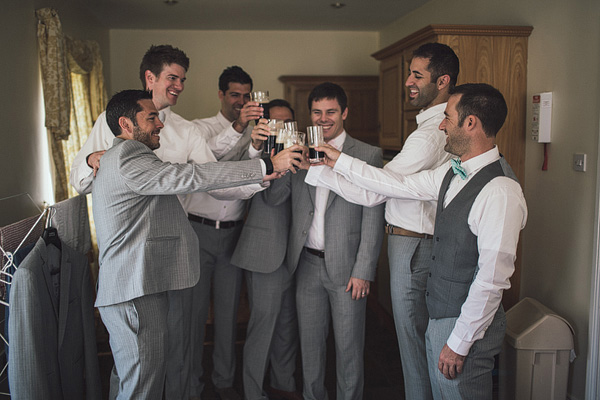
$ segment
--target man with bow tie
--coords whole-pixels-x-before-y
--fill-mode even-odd
[[[326,162],[332,169],[309,171],[306,180],[330,188],[364,204],[369,202],[376,204],[377,197],[401,198],[438,201],[426,295],[429,320],[426,335],[427,360],[434,399],[459,399],[492,399],[492,373],[495,355],[499,353],[507,324],[501,302],[503,291],[510,287],[520,230],[524,228],[527,217],[527,206],[521,188],[510,167],[501,155],[495,143],[496,135],[506,119],[507,106],[501,92],[486,84],[464,84],[453,89],[444,113],[445,117],[439,127],[447,136],[445,150],[460,158],[450,164],[442,165],[436,169],[405,176],[387,173],[389,180],[387,184],[381,185],[372,178],[383,172],[326,146],[317,149],[327,152]]]

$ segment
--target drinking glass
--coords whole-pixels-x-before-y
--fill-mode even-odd
[[[272,149],[276,148],[277,135],[280,129],[282,129],[284,125],[284,120],[269,119],[267,123],[270,133],[265,143],[265,147],[264,152],[268,155],[270,155]]]
[[[323,131],[322,126],[307,126],[307,134],[309,153],[309,162],[313,164],[323,162],[325,157],[325,153],[320,151],[316,151],[315,148],[325,143],[323,137]]]
[[[267,91],[254,91],[250,93],[250,96],[251,100],[260,103],[259,105],[264,108],[269,102],[269,92]],[[259,118],[254,122],[258,123]]]

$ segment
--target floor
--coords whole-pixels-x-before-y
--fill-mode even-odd
[[[367,307],[367,318],[365,348],[365,381],[364,400],[404,400],[403,380],[399,354],[394,329],[390,323],[390,319],[381,314],[380,310],[375,307]],[[99,335],[99,349],[104,398],[108,398],[108,380],[112,364],[112,357],[109,350],[105,335],[100,330]],[[237,358],[238,364],[234,386],[242,394],[241,357],[245,334],[245,320],[244,313],[248,313],[243,299],[240,308],[240,323],[238,323],[238,338],[236,345]],[[333,343],[330,336],[327,359],[326,384],[330,399],[335,399],[335,357]],[[212,343],[212,327],[209,323],[207,327],[204,356],[205,376],[210,376],[211,371]],[[219,399],[209,379],[206,384],[202,399],[207,400]],[[301,386],[301,380],[300,359],[298,365],[296,376],[299,389]]]

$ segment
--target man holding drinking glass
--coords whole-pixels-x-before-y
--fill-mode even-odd
[[[303,393],[305,399],[323,399],[327,396],[324,384],[326,344],[330,321],[332,321],[336,347],[337,399],[362,399],[364,385],[363,360],[366,301],[375,272],[383,234],[383,207],[369,208],[350,203],[326,189],[315,188],[304,183],[306,171],[300,171],[296,174],[290,174],[276,182],[264,194],[269,203],[275,205],[282,204],[291,198],[292,216],[288,247],[287,264],[291,272],[296,272],[296,296],[304,380]],[[348,114],[346,94],[340,86],[332,83],[323,83],[314,88],[309,97],[308,104],[313,124],[322,127],[325,142],[374,166],[382,167],[381,150],[352,138],[344,131],[344,121]]]
[[[211,286],[213,291],[214,325],[214,341],[212,381],[220,398],[227,400],[242,399],[233,387],[236,361],[235,353],[236,326],[242,278],[242,270],[230,262],[234,250],[243,227],[243,221],[246,210],[246,199],[254,195],[246,188],[241,188],[237,196],[215,198],[205,193],[195,193],[185,197],[184,204],[191,225],[200,240],[200,268],[202,277],[193,288],[192,313],[192,370],[190,382],[190,393],[192,398],[199,398],[204,388],[202,363],[204,346],[205,330],[211,298]],[[232,66],[224,69],[219,78],[219,87],[218,96],[221,103],[221,108],[218,114],[210,118],[198,119],[193,121],[202,135],[212,140],[225,141],[231,150],[218,160],[239,160],[250,139],[249,122],[262,115],[262,109],[249,100],[253,84],[251,77],[239,66]]]
[[[268,398],[288,400],[302,400],[302,396],[296,392],[296,383],[294,377],[298,340],[298,326],[296,314],[295,289],[295,277],[285,260],[291,216],[290,201],[274,206],[266,203],[261,193],[251,199],[248,215],[237,246],[232,258],[232,263],[244,269],[251,308],[243,354],[243,374],[244,394],[246,400],[267,400],[266,394]],[[277,99],[269,102],[264,111],[265,118],[289,122],[294,120],[294,111],[286,100]],[[264,150],[264,142],[270,131],[263,118],[252,130],[252,143],[248,151],[250,158],[260,157]],[[270,387],[263,388],[263,382],[270,363]]]

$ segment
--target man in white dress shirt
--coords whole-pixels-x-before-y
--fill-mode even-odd
[[[191,224],[200,241],[200,265],[202,278],[193,289],[192,316],[192,374],[190,392],[191,398],[199,398],[204,388],[202,364],[206,324],[210,305],[212,285],[214,320],[214,340],[212,380],[218,395],[224,400],[242,400],[233,386],[236,362],[235,348],[237,315],[243,274],[242,270],[230,262],[242,230],[246,207],[245,199],[251,196],[238,196],[223,200],[218,200],[205,193],[194,193],[186,197],[183,203]],[[232,66],[225,69],[219,77],[219,90],[218,94],[221,104],[221,109],[217,115],[212,117],[193,121],[204,137],[238,137],[239,143],[222,160],[239,160],[243,153],[242,147],[247,147],[251,130],[249,126],[251,121],[262,116],[263,110],[257,103],[249,101],[253,83],[251,77],[239,66]]]
[[[429,256],[431,252],[436,202],[387,198],[385,214],[388,237],[388,255],[390,270],[390,287],[393,312],[401,358],[406,399],[430,400],[432,396],[427,369],[425,345],[425,333],[428,321],[428,315],[425,300],[426,283],[429,270]],[[455,86],[459,69],[459,61],[452,48],[440,43],[426,43],[414,51],[405,85],[409,93],[411,105],[423,108],[416,117],[417,129],[408,136],[400,153],[384,166],[384,170],[404,175],[435,168],[447,162],[451,155],[444,150],[445,135],[438,127],[443,117],[450,90]]]
[[[159,117],[164,125],[161,135],[162,140],[161,147],[155,151],[158,157],[164,161],[177,162],[188,157],[185,153],[195,148],[202,135],[193,124],[172,111],[170,107],[176,105],[179,97],[183,93],[186,74],[189,67],[189,59],[184,52],[169,45],[152,46],[145,54],[139,67],[140,79],[145,90],[152,91],[154,104],[159,112]],[[72,165],[70,173],[70,184],[81,194],[90,193],[93,177],[100,165],[100,159],[106,150],[111,147],[114,137],[106,121],[106,116],[104,112],[98,117],[88,138],[74,159]],[[240,136],[227,131],[227,134],[205,138],[210,148],[218,159],[231,150],[238,141]]]
[[[430,317],[426,335],[427,357],[434,399],[458,399],[491,399],[494,356],[499,353],[505,330],[505,317],[501,302],[503,291],[510,287],[520,230],[524,228],[527,217],[527,209],[522,190],[513,173],[495,145],[496,134],[503,124],[507,113],[507,106],[501,93],[491,86],[484,84],[467,84],[456,87],[451,93],[440,128],[448,135],[445,150],[460,157],[449,165],[407,176],[388,173],[389,180],[382,184],[375,179],[378,171],[359,160],[350,158],[329,146],[321,147],[327,154],[326,163],[346,179],[334,180],[317,170],[307,179],[319,185],[344,192],[362,204],[369,203],[375,204],[381,195],[369,191],[374,189],[388,197],[427,200],[438,200],[433,247],[430,259],[430,272],[427,284],[427,305]]]

